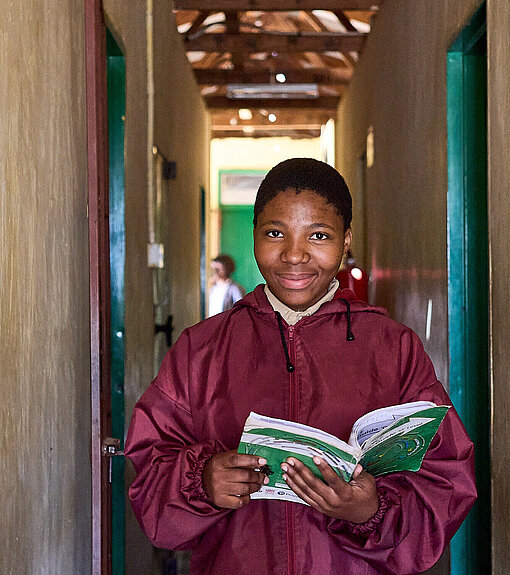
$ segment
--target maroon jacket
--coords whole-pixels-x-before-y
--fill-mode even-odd
[[[337,573],[356,575],[420,573],[435,563],[476,499],[472,444],[454,409],[449,410],[419,472],[394,473],[376,479],[381,505],[377,516],[365,524],[357,525],[328,517],[304,505],[287,502],[255,500],[240,510],[218,509],[208,499],[202,487],[202,470],[210,457],[218,452],[237,448],[245,419],[251,410],[264,415],[292,420],[318,427],[347,441],[353,422],[368,411],[385,406],[417,400],[430,400],[440,404],[451,404],[418,337],[410,329],[386,317],[384,311],[355,300],[347,289],[290,328],[283,323],[290,359],[297,369],[289,374],[276,317],[260,285],[230,310],[186,329],[164,359],[160,373],[136,405],[127,439],[126,453],[135,466],[137,476],[130,488],[130,499],[141,526],[155,546],[173,549],[193,549],[191,565],[192,574],[281,575],[323,575]],[[349,324],[355,339],[349,342]]]

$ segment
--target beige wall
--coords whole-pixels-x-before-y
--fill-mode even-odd
[[[104,0],[107,24],[123,50],[126,61],[125,184],[126,216],[125,384],[126,428],[135,402],[150,383],[165,347],[160,334],[154,354],[154,325],[153,288],[158,305],[156,312],[158,322],[164,321],[170,312],[174,320],[174,341],[183,329],[200,320],[200,249],[199,240],[200,218],[200,186],[208,190],[208,174],[209,122],[177,31],[170,3],[165,0],[155,0],[153,5],[154,133],[152,143],[148,140],[146,1],[131,1],[127,10],[125,0]],[[153,192],[156,241],[165,245],[165,268],[156,272],[147,268],[147,244],[149,240],[148,199],[148,167],[153,161],[147,154],[154,144],[165,158],[177,163],[177,179],[162,182],[159,204]],[[152,548],[141,532],[128,503],[126,509],[126,574],[151,573],[159,559],[153,556]],[[126,473],[127,485],[132,481],[132,468],[128,463]]]
[[[506,575],[510,568],[510,518],[509,514],[510,482],[508,470],[510,465],[510,426],[508,414],[510,409],[510,329],[509,325],[510,311],[510,235],[508,223],[510,208],[509,184],[510,180],[510,148],[508,137],[510,130],[510,44],[508,32],[510,25],[510,3],[506,0],[488,0],[487,24],[488,28],[488,54],[489,60],[488,81],[489,189],[489,234],[491,261],[491,344],[493,411],[492,462],[492,481],[493,575]]]
[[[373,294],[377,302],[389,308],[392,315],[415,329],[424,340],[428,299],[433,301],[431,340],[424,342],[441,379],[447,383],[448,369],[447,274],[446,247],[447,137],[446,128],[446,50],[481,2],[474,0],[428,0],[409,2],[386,0],[367,43],[352,83],[339,108],[337,136],[337,167],[345,175],[354,195],[355,215],[353,224],[356,254],[367,254],[365,264],[373,273]],[[508,320],[510,313],[509,263],[510,239],[507,220],[510,212],[509,185],[510,80],[508,28],[510,24],[510,4],[505,0],[488,0],[487,26],[488,38],[489,235],[491,262],[491,346],[493,405],[492,469],[493,574],[508,573],[510,562],[510,522],[508,514],[510,487],[507,470],[510,463],[510,427],[507,414],[510,407],[509,360],[510,331]],[[369,126],[373,126],[375,135],[375,164],[367,170],[366,229],[363,225],[356,162],[364,149]]]
[[[86,573],[90,572],[90,417],[87,194],[84,60],[84,13],[82,1],[38,2],[0,2],[0,159],[0,493],[0,515],[2,524],[0,540],[0,574],[43,575]]]
[[[173,15],[167,0],[159,0],[155,21],[155,78],[156,100],[155,142],[166,158],[177,162],[177,178],[168,183],[168,195],[162,209],[168,218],[167,250],[169,257],[171,298],[176,337],[185,327],[200,321],[200,188],[203,187],[208,198],[209,182],[209,117],[202,100],[180,38]]]
[[[406,2],[387,0],[376,19],[351,85],[339,108],[337,135],[337,168],[345,177],[353,193],[354,215],[353,220],[354,254],[372,273],[371,300],[388,308],[391,315],[413,328],[423,340],[441,381],[448,382],[447,308],[446,211],[447,172],[446,127],[446,55],[448,48],[478,4],[478,0],[429,0]],[[374,128],[375,153],[374,165],[366,170],[365,229],[358,182],[358,160],[365,147],[369,126]],[[432,303],[430,341],[425,340],[429,299]]]

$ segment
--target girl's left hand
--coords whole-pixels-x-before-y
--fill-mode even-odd
[[[315,457],[314,461],[323,475],[325,482],[315,476],[308,467],[295,458],[290,458],[281,465],[287,484],[295,493],[316,510],[331,517],[357,523],[363,523],[367,521],[377,513],[379,506],[376,484],[373,476],[362,469],[361,465],[357,465],[351,480],[348,484],[322,459]]]

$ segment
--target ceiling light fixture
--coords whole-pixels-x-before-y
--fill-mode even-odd
[[[238,111],[239,118],[242,120],[251,120],[252,118],[252,113],[250,109],[244,108],[240,108]]]
[[[314,83],[306,84],[286,84],[231,84],[227,85],[227,97],[231,99],[268,99],[272,98],[287,99],[311,99],[318,98],[319,94],[318,85]]]
[[[286,82],[286,78],[285,74],[281,73],[277,73],[275,77],[277,81],[277,82],[281,83],[285,83]]]
[[[268,120],[273,123],[276,122],[277,117],[276,116],[274,113],[272,113],[268,115]]]

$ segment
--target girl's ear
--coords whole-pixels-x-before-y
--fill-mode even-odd
[[[350,227],[349,227],[345,233],[344,240],[344,247],[343,252],[345,255],[350,248],[352,241],[352,231]]]

